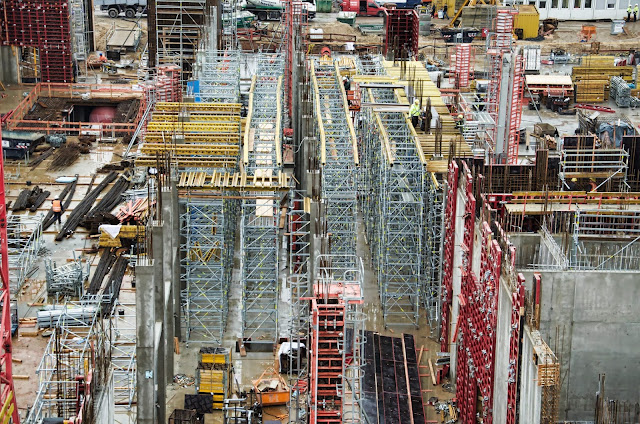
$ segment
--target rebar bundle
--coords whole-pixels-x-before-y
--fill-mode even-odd
[[[76,175],[76,180],[72,182],[67,184],[59,196],[59,199],[62,203],[62,210],[63,212],[68,209],[73,198],[77,184],[77,179],[78,175]],[[50,210],[45,217],[43,223],[43,230],[47,229],[57,221],[52,210]]]
[[[100,184],[87,195],[73,210],[65,222],[61,231],[56,235],[55,240],[60,242],[63,238],[71,235],[84,218],[86,213],[88,212],[100,193],[106,188],[108,184],[115,180],[117,176],[117,172],[111,172],[102,180]]]

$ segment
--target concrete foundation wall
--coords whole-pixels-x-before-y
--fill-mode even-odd
[[[638,351],[640,344],[640,308],[636,305],[640,295],[640,274],[631,272],[563,271],[542,271],[541,334],[561,361],[561,378],[562,384],[559,415],[560,420],[593,420],[598,373],[607,373],[607,395],[611,398],[636,402],[640,397],[640,355]],[[532,272],[525,272],[526,282],[531,281]],[[556,329],[560,331],[556,346]]]
[[[114,396],[113,375],[110,371],[108,378],[108,383],[99,395],[99,397],[96,401],[95,407],[96,415],[96,423],[115,423],[114,410]]]
[[[495,351],[494,356],[495,362],[494,383],[493,422],[498,423],[502,423],[506,422],[507,408],[507,395],[509,372],[509,356],[511,325],[512,299],[510,290],[507,281],[501,276],[498,298],[498,308]]]
[[[17,58],[14,52],[18,50],[8,46],[0,46],[0,80],[5,84],[14,84],[18,82],[18,75]]]
[[[542,392],[542,387],[537,385],[537,368],[533,356],[533,343],[529,329],[526,325],[522,330],[522,344],[520,354],[521,358],[520,367],[520,379],[518,383],[520,388],[519,418],[521,423],[534,424],[540,424]]]

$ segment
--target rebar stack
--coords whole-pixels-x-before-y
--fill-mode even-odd
[[[252,337],[257,331],[275,339],[278,333],[279,261],[280,242],[278,237],[280,217],[280,192],[267,190],[259,192],[249,192],[242,198],[241,238],[241,278],[243,286],[242,302],[243,332],[244,337]],[[279,174],[281,170],[281,148],[283,84],[281,75],[284,67],[284,61],[282,55],[264,55],[258,58],[257,72],[252,82],[249,108],[243,146],[243,158],[247,176],[270,177]]]
[[[33,270],[37,260],[37,256],[42,246],[41,235],[42,237],[42,217],[40,216],[29,218],[17,215],[11,215],[8,220],[7,227],[8,244],[9,250],[8,255],[10,288],[12,296],[18,293],[25,281]]]
[[[622,107],[629,107],[631,103],[631,90],[628,83],[620,76],[613,76],[610,81],[610,98],[615,100],[617,106]]]
[[[326,199],[326,213],[331,251],[340,263],[338,268],[350,268],[356,264],[350,263],[356,250],[357,176],[356,167],[359,163],[356,137],[350,117],[344,89],[337,65],[333,61],[322,58],[311,63],[311,76],[313,87],[320,146],[319,150],[322,180],[322,198]]]
[[[362,130],[364,138],[363,157],[365,176],[365,192],[362,206],[367,235],[370,245],[373,265],[377,275],[385,325],[418,325],[420,296],[422,287],[423,259],[425,168],[419,146],[406,112],[377,111],[374,107],[366,107]],[[387,103],[394,104],[398,102],[394,88],[376,88],[364,88],[363,97],[366,102],[373,104]]]

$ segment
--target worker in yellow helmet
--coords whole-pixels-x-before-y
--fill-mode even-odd
[[[414,129],[419,127],[418,126],[418,120],[420,112],[419,99],[416,98],[411,106],[409,110],[409,112]]]

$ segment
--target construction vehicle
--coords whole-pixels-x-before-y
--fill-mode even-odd
[[[356,12],[358,16],[376,16],[380,17],[384,16],[385,12],[385,8],[377,4],[375,0],[344,0],[341,4],[341,10],[345,12]]]
[[[135,17],[137,13],[145,14],[147,5],[146,1],[138,0],[94,0],[94,6],[100,6],[100,10],[108,12],[108,16],[112,18],[116,18],[122,13],[124,13],[126,17],[131,19]]]
[[[259,21],[267,21],[280,20],[281,17],[284,11],[284,3],[279,0],[247,0],[241,3],[241,7],[245,10],[250,12],[256,16]],[[316,17],[316,7],[313,0],[309,0],[304,2],[304,5],[308,19],[310,20]]]

